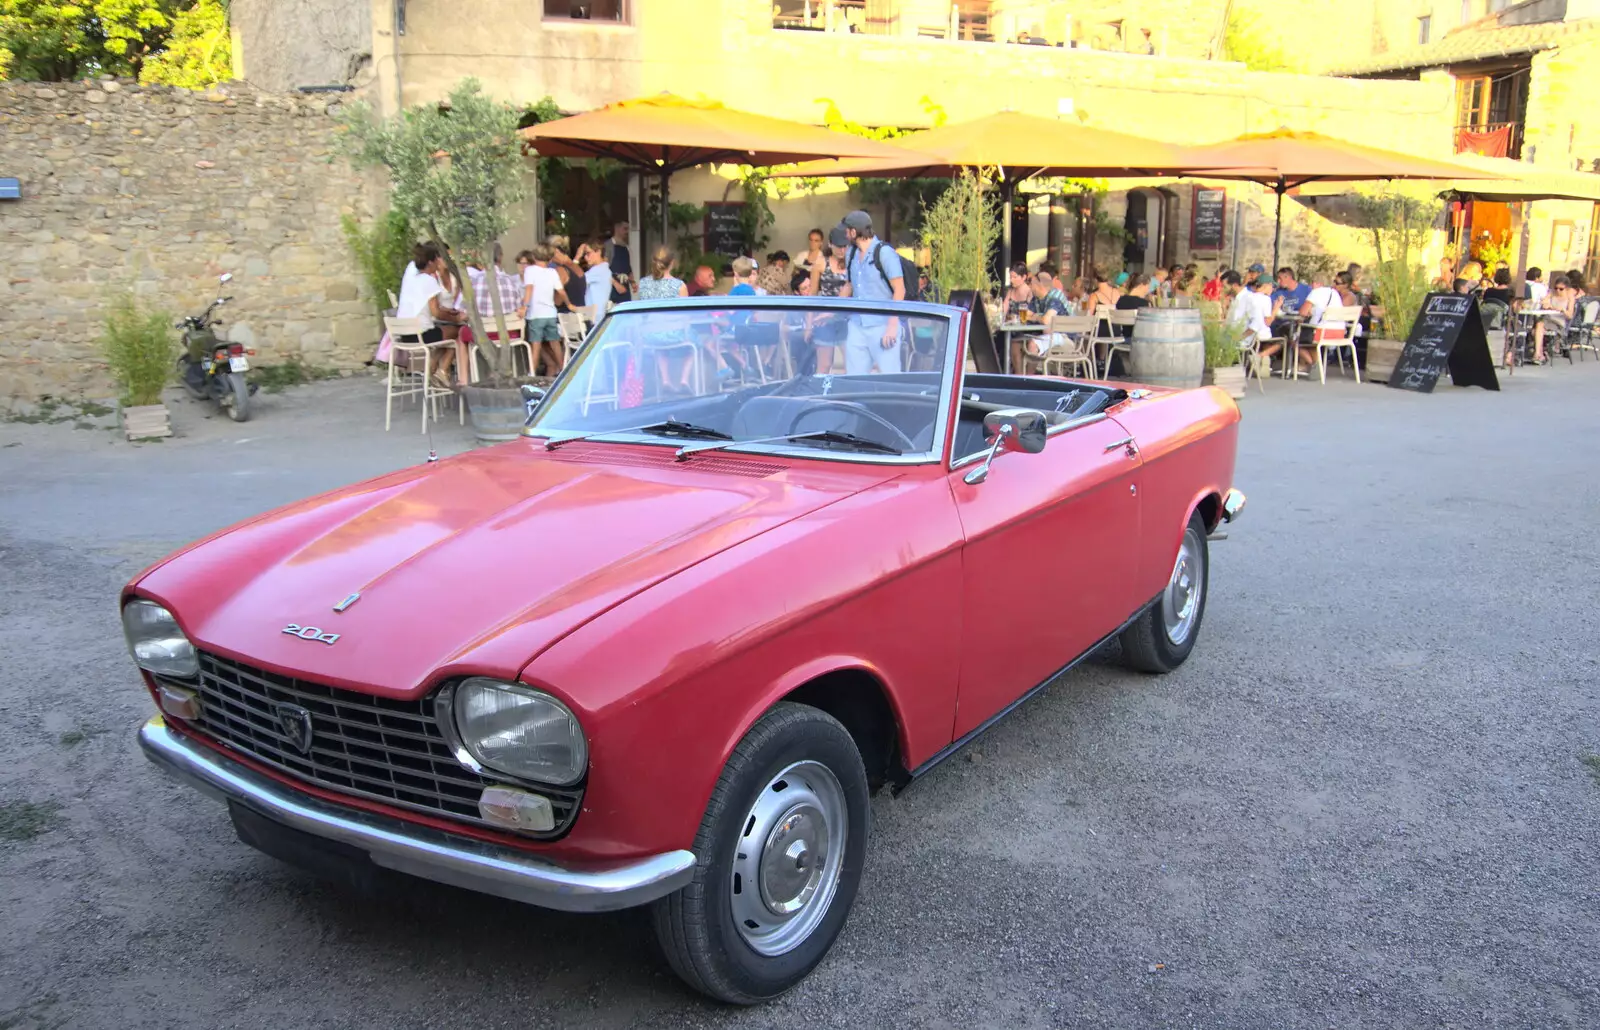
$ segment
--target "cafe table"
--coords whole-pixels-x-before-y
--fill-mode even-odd
[[[1011,338],[1013,334],[1039,334],[1048,331],[1048,326],[1042,322],[1010,322],[999,325],[998,330],[1002,338],[1003,366],[1005,374],[1011,374]]]

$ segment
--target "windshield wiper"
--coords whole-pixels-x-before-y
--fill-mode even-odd
[[[733,437],[722,431],[670,418],[666,420],[638,426],[599,431],[560,439],[547,439],[543,449],[548,451],[567,444],[612,435],[631,433],[642,433],[698,439],[710,439],[722,441],[732,441]]]
[[[723,442],[679,448],[675,456],[677,461],[683,461],[697,454],[733,447],[766,443],[812,441],[847,444],[863,449],[900,456],[903,451],[890,445],[852,434],[836,430],[818,430],[802,433],[745,440],[727,440]]]

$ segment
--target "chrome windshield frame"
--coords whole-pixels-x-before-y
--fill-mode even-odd
[[[595,430],[540,429],[539,422],[567,379],[580,369],[615,317],[657,311],[679,314],[687,310],[813,311],[825,308],[847,313],[943,320],[946,326],[946,353],[937,391],[933,444],[929,451],[906,455],[831,450],[799,444],[729,442],[715,452],[878,465],[909,466],[947,463],[951,444],[953,400],[966,354],[963,317],[968,313],[960,307],[922,302],[857,300],[846,298],[743,296],[739,297],[713,296],[627,302],[609,307],[604,319],[589,332],[582,352],[556,377],[520,435],[554,442],[585,435]],[[596,442],[678,448],[685,442],[679,438],[620,431],[615,434],[606,433]]]

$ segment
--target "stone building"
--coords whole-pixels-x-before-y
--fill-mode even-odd
[[[1600,126],[1590,116],[1600,83],[1600,5],[1589,0],[1534,0],[1513,4],[1467,0],[1461,13],[1477,16],[1442,31],[1430,12],[1418,16],[1412,45],[1391,47],[1332,70],[1372,81],[1432,80],[1448,83],[1453,95],[1453,141],[1456,152],[1510,158],[1565,171],[1600,172]],[[1575,202],[1543,201],[1530,204],[1471,202],[1455,213],[1457,233],[1472,246],[1513,241],[1518,267],[1583,268],[1591,279],[1600,273],[1600,205]],[[1390,23],[1404,30],[1408,23],[1393,6],[1386,8]]]

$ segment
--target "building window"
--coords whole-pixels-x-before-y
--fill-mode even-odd
[[[627,22],[627,0],[543,0],[545,20],[588,20],[621,24]]]
[[[1431,22],[1431,15],[1425,15],[1417,18],[1418,26],[1418,44],[1423,45],[1427,44],[1430,38]]]

